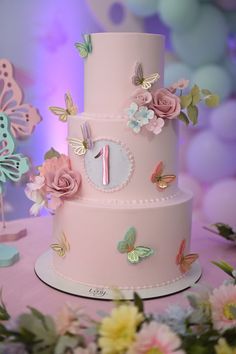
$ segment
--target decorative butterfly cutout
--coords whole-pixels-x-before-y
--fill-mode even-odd
[[[146,258],[152,255],[154,252],[151,248],[140,246],[135,247],[136,233],[135,227],[131,227],[126,233],[124,239],[125,240],[120,241],[118,244],[117,248],[120,253],[127,253],[127,257],[129,262],[133,264],[139,263],[142,259]]]
[[[54,114],[59,117],[59,120],[63,122],[66,122],[68,118],[69,115],[76,115],[78,112],[77,106],[75,105],[74,104],[70,93],[69,92],[65,94],[65,102],[66,108],[62,108],[55,106],[53,106],[49,107],[49,110]]]
[[[72,148],[75,154],[79,155],[79,156],[83,155],[88,151],[86,150],[91,150],[93,147],[93,142],[92,140],[90,127],[87,121],[81,125],[81,129],[83,138],[83,140],[82,140],[75,138],[69,138],[68,140],[69,144]]]
[[[69,252],[70,248],[69,242],[68,241],[66,237],[64,232],[63,231],[58,242],[51,245],[51,248],[56,252],[58,256],[63,257],[65,256],[66,252]]]
[[[15,138],[24,138],[32,134],[35,127],[41,120],[41,118],[37,110],[32,106],[30,104],[22,103],[23,99],[23,94],[19,86],[15,80],[13,76],[13,66],[8,60],[4,59],[0,59],[0,112],[5,113],[8,117],[10,121],[10,128],[12,133]]]
[[[190,269],[192,264],[198,259],[198,254],[192,253],[193,254],[184,255],[185,250],[186,246],[186,241],[185,239],[181,242],[180,246],[176,259],[176,264],[179,266],[181,273],[185,273]]]
[[[82,58],[87,58],[88,54],[92,52],[92,51],[91,34],[85,34],[83,35],[84,41],[83,43],[77,42],[79,43],[75,43],[76,48],[78,49],[79,53]]]
[[[174,175],[162,175],[163,173],[164,166],[162,160],[157,166],[151,176],[151,182],[155,184],[156,184],[157,188],[162,191],[163,190],[167,188],[176,178],[176,176]]]
[[[23,156],[24,155],[14,153],[15,147],[15,143],[10,131],[10,123],[6,114],[0,113],[0,193],[2,193],[2,183],[5,183],[8,179],[14,182],[18,182],[21,178],[24,173],[28,172],[29,168],[28,158]]]
[[[132,78],[132,83],[136,86],[141,86],[142,88],[147,90],[151,88],[152,84],[156,82],[160,77],[161,76],[157,73],[151,74],[149,77],[145,78],[144,77],[143,73],[142,64],[138,62],[135,67],[135,73],[133,77]]]

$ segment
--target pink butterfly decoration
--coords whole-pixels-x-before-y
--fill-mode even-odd
[[[0,112],[5,113],[8,117],[10,121],[11,125],[11,132],[15,138],[23,138],[27,137],[32,134],[35,127],[41,120],[41,118],[36,108],[26,103],[22,103],[23,99],[23,94],[21,89],[15,80],[13,76],[13,66],[8,60],[4,59],[0,59]]]
[[[186,241],[185,239],[181,242],[180,246],[176,259],[176,264],[179,266],[181,273],[185,273],[189,270],[190,270],[192,263],[194,263],[198,258],[198,254],[192,253],[193,254],[184,255],[185,250],[186,246]]]

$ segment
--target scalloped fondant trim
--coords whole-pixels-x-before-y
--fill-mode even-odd
[[[119,286],[118,285],[118,289],[129,290],[148,289],[165,286],[165,285],[169,285],[174,283],[185,277],[188,273],[188,272],[184,274],[177,277],[172,280],[168,280],[160,283],[152,284],[154,285],[133,286]],[[65,279],[79,284],[91,287],[101,288],[105,288],[109,289],[113,287],[117,287],[117,286],[110,285],[94,284],[83,282],[78,281],[66,276],[60,272],[55,268],[54,263],[52,263],[52,266],[55,272]]]
[[[93,140],[94,143],[98,141],[105,140],[109,140],[113,142],[118,143],[125,151],[126,152],[131,165],[129,173],[125,181],[120,185],[116,187],[109,189],[104,189],[100,187],[99,187],[92,182],[87,173],[85,165],[85,158],[84,160],[83,167],[84,173],[86,177],[89,184],[97,190],[98,190],[105,193],[110,193],[118,191],[124,188],[129,182],[133,174],[135,166],[135,162],[134,157],[127,145],[122,142],[118,139],[111,138],[105,137],[100,137]]]

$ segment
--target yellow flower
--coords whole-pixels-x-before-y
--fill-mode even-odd
[[[216,354],[236,354],[236,347],[230,347],[224,338],[220,338],[216,346],[215,347]]]
[[[118,307],[113,309],[110,316],[105,318],[101,321],[101,325],[99,331],[100,338],[99,339],[99,345],[101,349],[103,354],[120,354],[125,352],[130,346],[133,343],[138,325],[142,322],[144,318],[142,314],[138,312],[137,306],[129,305],[122,305]]]

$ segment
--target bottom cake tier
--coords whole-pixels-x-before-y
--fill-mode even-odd
[[[162,202],[145,203],[141,204],[101,203],[82,200],[70,201],[64,203],[57,212],[54,218],[53,242],[51,246],[53,250],[53,259],[49,262],[52,267],[52,274],[68,284],[72,283],[87,288],[87,294],[80,294],[86,296],[94,296],[94,291],[98,293],[102,289],[119,289],[123,291],[138,291],[172,286],[173,292],[180,290],[176,284],[180,281],[186,285],[184,279],[189,272],[184,273],[179,261],[182,255],[189,253],[191,228],[191,208],[192,196],[187,193],[180,191],[176,197]],[[62,290],[67,291],[64,285]],[[51,251],[49,257],[52,258]]]

